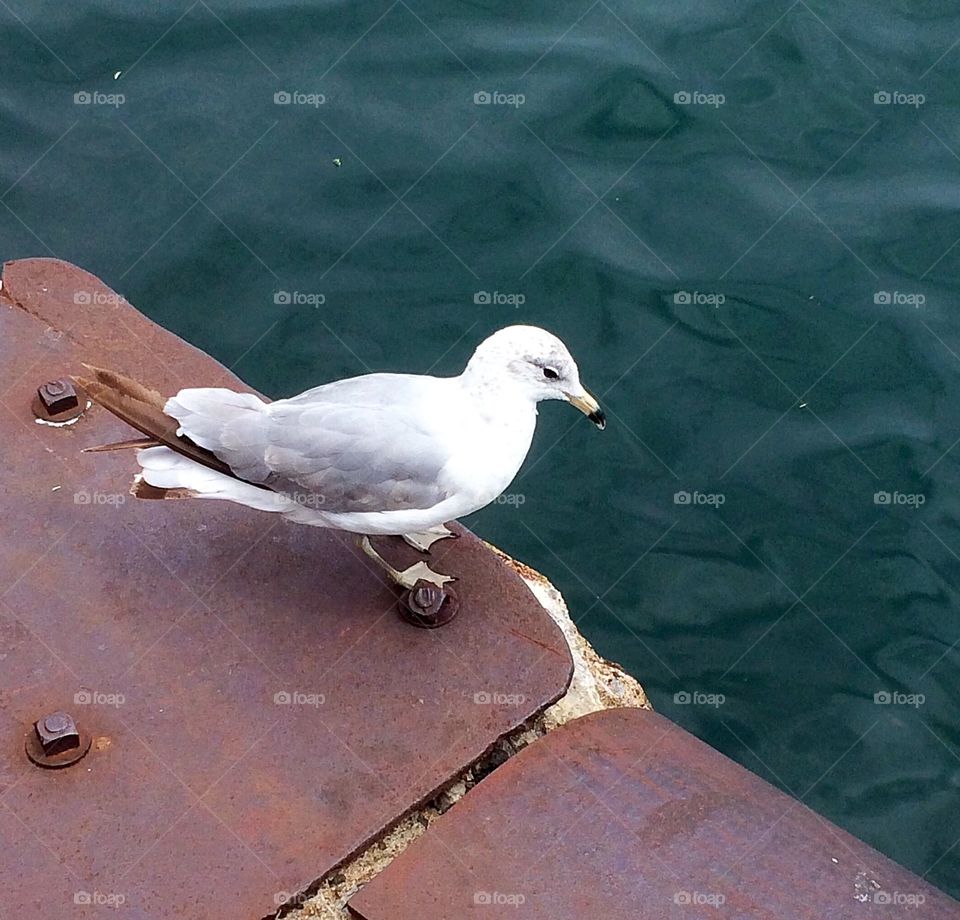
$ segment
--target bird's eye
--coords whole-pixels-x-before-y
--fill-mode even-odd
[[[553,380],[559,379],[559,373],[554,369],[550,367],[545,367],[541,370],[543,371],[543,375],[546,379]]]

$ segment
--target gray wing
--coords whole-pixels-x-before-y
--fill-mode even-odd
[[[316,506],[329,513],[368,512],[431,508],[452,494],[440,482],[447,457],[437,437],[444,420],[429,412],[441,380],[407,375],[375,374],[327,384],[290,399],[265,404],[255,396],[218,389],[183,390],[169,401],[165,410],[179,420],[184,433],[225,462],[243,479],[263,484],[305,502],[319,496]]]

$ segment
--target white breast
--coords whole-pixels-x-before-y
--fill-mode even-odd
[[[478,403],[471,399],[463,413],[451,423],[450,430],[452,436],[448,442],[452,457],[444,472],[444,476],[460,495],[463,508],[456,516],[462,516],[485,506],[509,487],[527,456],[535,429],[537,413],[535,404],[528,400],[486,398]]]

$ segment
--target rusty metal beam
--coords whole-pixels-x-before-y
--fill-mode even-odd
[[[348,903],[353,914],[363,920],[462,920],[467,917],[509,920],[584,920],[588,918],[785,920],[884,920],[914,916],[928,920],[957,920],[960,904],[653,712],[622,708],[593,714],[565,725],[537,741],[488,776]]]

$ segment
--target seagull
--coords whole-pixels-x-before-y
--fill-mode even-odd
[[[395,534],[424,554],[437,541],[455,535],[444,525],[487,506],[508,488],[529,453],[540,401],[567,400],[602,430],[605,426],[604,412],[581,384],[577,365],[561,339],[541,328],[515,324],[501,329],[480,343],[461,374],[451,377],[376,372],[323,384],[293,397],[270,402],[253,393],[219,387],[186,388],[169,398],[120,373],[86,365],[93,378],[73,378],[90,398],[146,436],[86,449],[90,451],[136,449],[139,468],[130,492],[139,499],[218,499],[277,514],[299,524],[337,529],[355,534],[360,548],[399,586],[412,591],[420,579],[440,589],[455,577],[434,571],[423,560],[399,572],[372,545],[370,536]]]

